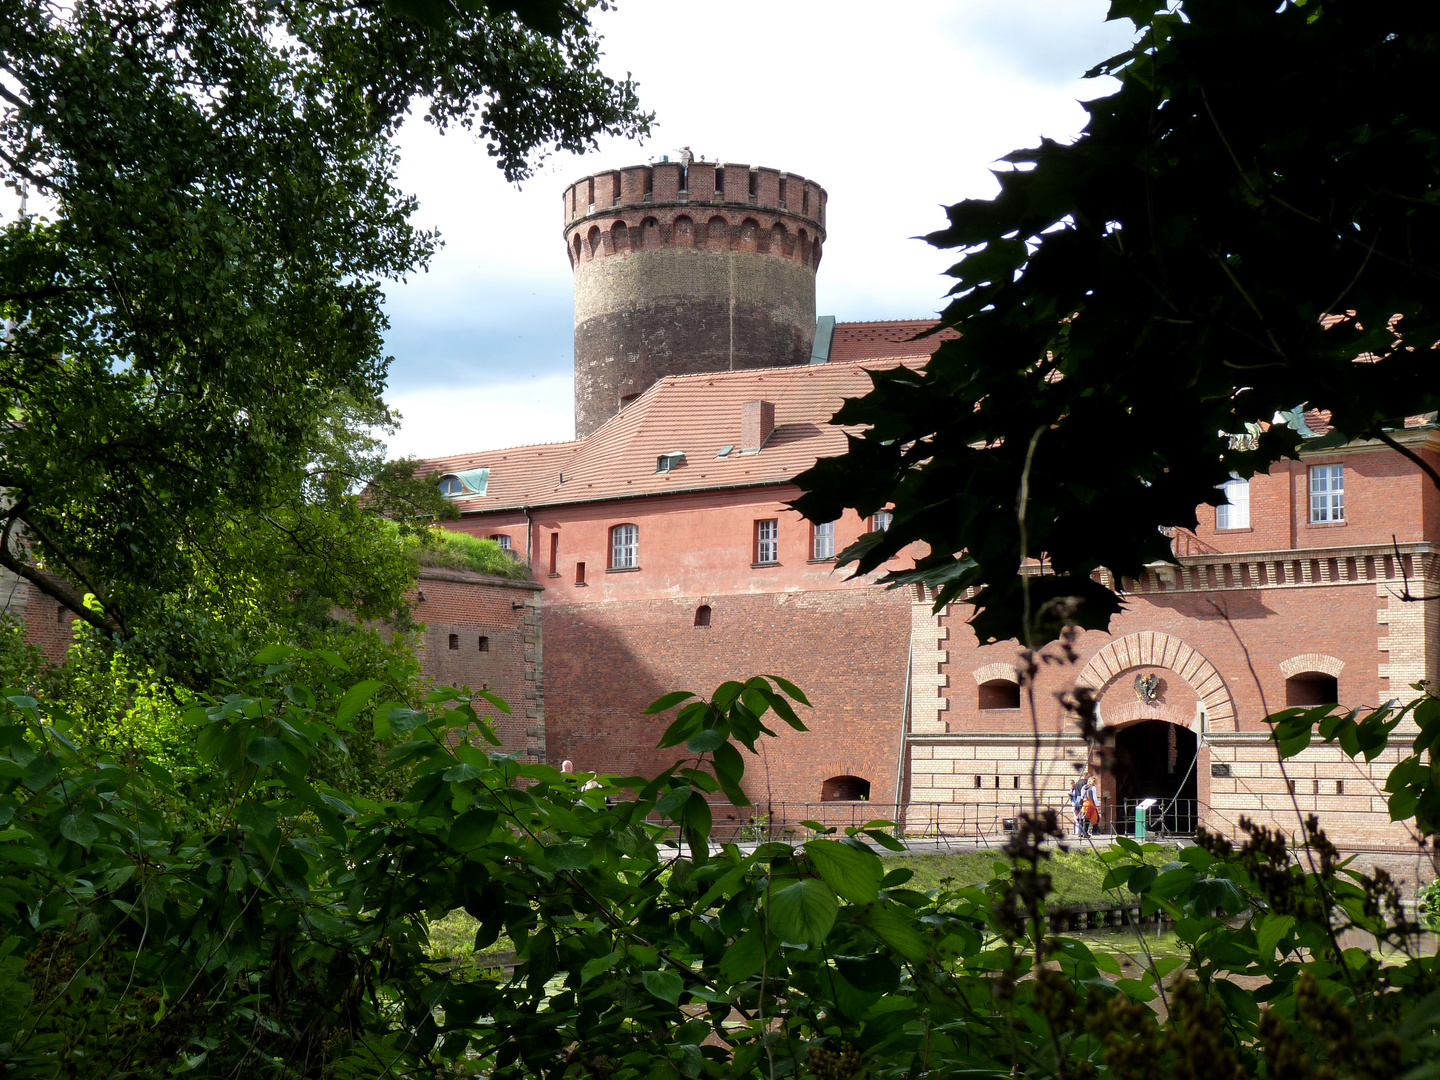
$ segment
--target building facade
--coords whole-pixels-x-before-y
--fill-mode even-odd
[[[1176,563],[1151,566],[1139,581],[1116,582],[1127,602],[1107,633],[1081,633],[1068,661],[1054,647],[1032,686],[1021,687],[1017,643],[978,644],[963,603],[938,612],[924,591],[895,591],[835,569],[835,553],[886,518],[810,524],[789,509],[795,477],[819,457],[844,452],[844,432],[829,421],[843,398],[865,393],[873,367],[923,363],[942,339],[930,321],[845,324],[814,316],[814,278],[825,236],[826,192],[812,182],[769,169],[666,162],[589,176],[564,192],[565,246],[576,278],[576,440],[427,461],[462,514],[455,528],[498,539],[527,563],[540,586],[539,625],[546,651],[540,754],[591,771],[628,775],[666,768],[677,755],[654,748],[669,719],[643,715],[649,701],[678,688],[706,694],[724,680],[774,672],[810,694],[809,733],[779,732],[747,771],[746,791],[765,812],[798,821],[844,805],[857,817],[901,817],[912,830],[1001,835],[1023,807],[1068,808],[1067,789],[1080,772],[1097,769],[1107,828],[1130,830],[1145,799],[1150,823],[1183,834],[1202,824],[1233,833],[1242,815],[1292,832],[1312,812],[1348,847],[1397,847],[1409,838],[1388,820],[1382,785],[1397,749],[1366,765],[1318,744],[1282,765],[1263,717],[1285,706],[1337,702],[1364,708],[1413,695],[1412,685],[1437,678],[1440,605],[1407,599],[1440,593],[1440,495],[1411,460],[1376,442],[1309,452],[1250,481],[1228,484],[1223,508],[1201,507],[1198,529],[1173,531]],[[1078,684],[1095,695],[1104,738],[1099,751],[1085,745],[1056,698]],[[1440,465],[1440,430],[1416,416],[1396,436],[1425,461]],[[1323,417],[1308,413],[1301,434],[1323,434]]]

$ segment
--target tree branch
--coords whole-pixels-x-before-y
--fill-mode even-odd
[[[0,536],[0,565],[14,573],[57,602],[107,635],[124,631],[123,621],[113,615],[114,626],[107,622],[105,617],[86,606],[82,597],[72,589],[66,587],[61,579],[44,574],[16,555],[10,548],[10,537],[16,522],[22,522],[34,532],[34,526],[23,514],[26,499],[21,497],[7,514],[5,527]]]

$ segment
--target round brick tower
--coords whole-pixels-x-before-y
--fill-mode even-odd
[[[577,438],[587,436],[662,376],[809,363],[815,324],[815,276],[825,236],[825,190],[815,183],[774,169],[732,164],[670,162],[599,173],[570,186],[564,194],[565,239],[575,278],[575,414]]]

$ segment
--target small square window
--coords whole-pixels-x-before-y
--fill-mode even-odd
[[[1310,522],[1315,523],[1341,522],[1345,520],[1344,493],[1344,470],[1342,464],[1312,465],[1309,470],[1310,500]]]
[[[489,537],[497,543],[502,551],[509,553],[512,549],[511,537],[506,534],[496,534]]]
[[[778,562],[778,519],[766,519],[755,521],[755,539],[754,562],[758,564],[772,564]]]
[[[884,532],[888,530],[893,522],[893,513],[887,510],[883,510],[873,514],[869,520],[869,528],[871,532]]]

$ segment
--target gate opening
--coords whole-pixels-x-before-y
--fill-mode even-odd
[[[1147,814],[1149,828],[1180,835],[1193,835],[1197,823],[1198,775],[1195,767],[1198,745],[1195,733],[1189,728],[1158,720],[1147,720],[1120,729],[1116,735],[1113,764],[1114,792],[1113,812],[1117,831],[1132,832],[1136,803],[1146,799],[1156,799],[1157,803]]]

